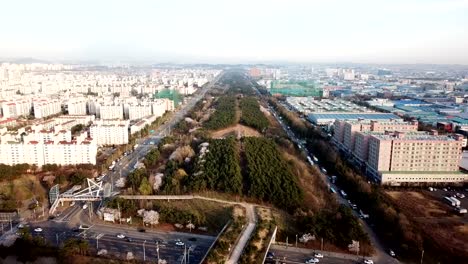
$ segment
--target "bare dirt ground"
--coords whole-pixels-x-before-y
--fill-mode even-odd
[[[412,220],[416,222],[423,232],[425,232],[427,236],[432,238],[433,242],[437,244],[438,247],[457,249],[461,251],[468,252],[468,225],[463,220],[463,218],[452,214],[449,207],[432,197],[419,192],[411,191],[387,191],[386,193],[391,197],[402,212]]]
[[[233,126],[219,130],[212,132],[211,135],[214,138],[224,138],[228,136],[233,135],[237,137],[240,135],[240,137],[261,137],[262,135],[258,131],[254,129],[240,124],[235,124],[237,125]]]

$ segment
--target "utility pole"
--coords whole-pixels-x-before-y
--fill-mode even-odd
[[[143,245],[143,251],[144,257],[144,261],[146,261],[146,257],[145,246],[146,240],[144,240]]]
[[[286,239],[286,250],[288,246],[288,236]]]
[[[323,252],[323,238],[321,238],[321,249]]]
[[[423,262],[424,250],[423,248],[421,256],[421,260],[420,263],[422,264]]]
[[[157,258],[158,262],[156,263],[159,264],[160,263],[159,250],[159,241],[157,241],[156,244]]]
[[[98,242],[99,244],[99,239],[103,237],[104,235],[105,234],[101,233],[97,235],[96,238],[96,249],[98,250],[99,247],[97,246],[99,246]]]
[[[191,246],[190,246],[187,252],[187,264],[189,264],[190,258],[190,254]]]
[[[296,234],[295,248],[296,247],[297,249],[298,239],[298,234]]]
[[[56,240],[57,248],[59,245],[59,240],[58,233],[56,233]]]

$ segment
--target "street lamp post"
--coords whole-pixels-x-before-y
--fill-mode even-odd
[[[298,236],[296,233],[296,237],[295,246],[297,249],[298,240]]]
[[[157,241],[156,244],[157,258],[158,262],[156,263],[159,264],[160,263],[159,250],[159,241]]]
[[[99,247],[97,246],[99,246],[98,242],[99,244],[99,239],[103,237],[104,235],[105,234],[101,233],[100,234],[96,236],[96,247],[97,251]]]
[[[146,240],[144,240],[143,245],[143,251],[144,257],[144,261],[146,261],[146,257],[145,246]]]

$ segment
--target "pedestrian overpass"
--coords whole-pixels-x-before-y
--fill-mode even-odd
[[[111,185],[107,182],[103,187],[103,182],[97,182],[92,179],[87,179],[87,187],[83,188],[84,189],[73,187],[60,195],[58,185],[53,186],[49,192],[49,197],[51,204],[49,211],[49,215],[53,215],[59,204],[63,205],[63,202],[78,201],[99,201],[103,198],[111,196]]]

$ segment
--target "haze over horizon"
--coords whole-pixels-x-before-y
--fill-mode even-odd
[[[54,0],[42,1],[10,1],[2,4],[0,23],[4,25],[0,45],[0,58],[30,57],[47,60],[138,61],[230,63],[279,61],[286,62],[317,62],[390,63],[468,64],[468,1],[464,0],[356,1],[333,0],[329,1],[319,0],[314,1],[298,0],[218,1],[212,0],[190,1],[80,1],[72,3]]]

